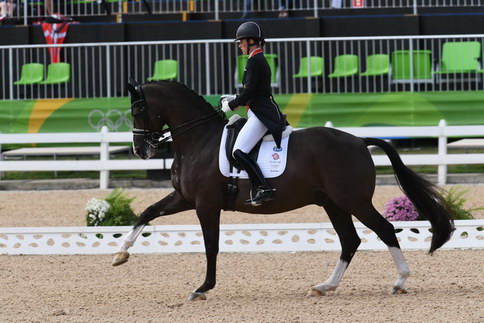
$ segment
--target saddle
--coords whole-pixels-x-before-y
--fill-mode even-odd
[[[228,160],[231,166],[236,168],[243,171],[243,167],[236,162],[232,155],[234,145],[238,135],[240,131],[247,121],[247,119],[243,118],[238,115],[233,115],[230,119],[227,125],[227,135],[225,145],[225,153]],[[258,157],[260,148],[263,141],[274,141],[272,135],[267,134],[262,138],[261,138],[248,155],[256,161]],[[287,125],[284,131],[283,130],[282,138],[289,136],[293,129],[289,126],[288,128]],[[284,119],[287,117],[284,113]]]

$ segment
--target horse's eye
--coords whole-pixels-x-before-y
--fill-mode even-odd
[[[135,107],[133,107],[132,110],[132,116],[134,117],[138,115],[142,112],[142,108],[141,108],[137,106]]]

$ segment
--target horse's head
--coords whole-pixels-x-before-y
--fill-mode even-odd
[[[142,159],[147,159],[154,156],[159,145],[171,138],[179,137],[183,134],[199,139],[200,133],[208,133],[203,130],[197,130],[203,126],[211,128],[210,122],[219,122],[220,125],[224,124],[225,116],[220,110],[215,109],[202,97],[184,85],[176,82],[159,81],[146,83],[141,85],[130,78],[127,88],[131,95],[131,109],[133,120],[133,137],[134,153]],[[169,131],[171,136],[164,136]],[[169,129],[162,130],[167,125]]]
[[[139,157],[143,159],[148,159],[154,156],[158,147],[160,144],[160,139],[163,135],[163,132],[159,132],[163,125],[159,125],[153,124],[153,120],[160,120],[159,116],[155,116],[155,111],[149,108],[145,99],[142,85],[138,83],[134,80],[130,78],[127,88],[131,96],[131,110],[133,121],[133,152]]]

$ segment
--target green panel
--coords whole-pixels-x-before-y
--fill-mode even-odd
[[[282,95],[275,95],[275,99],[283,112],[299,118],[293,118],[295,127],[323,126],[329,120],[337,127],[388,125],[397,126],[433,126],[437,125],[440,119],[446,119],[449,125],[467,125],[484,124],[484,92],[480,91],[472,92],[442,92],[406,93],[362,94],[312,94],[302,101],[290,94]],[[107,125],[111,131],[128,131],[131,124],[130,105],[130,98],[103,98],[101,99],[75,99],[61,106],[51,114],[40,126],[39,132],[90,132],[99,130],[102,125]],[[33,108],[37,100],[20,100],[18,101],[0,101],[0,133],[24,133],[28,131],[29,120],[38,117],[33,115]],[[205,97],[212,106],[216,106],[220,96],[213,95]],[[245,116],[247,111],[242,107],[235,112],[240,115]]]
[[[46,121],[38,132],[89,132],[98,131],[103,125],[107,125],[110,131],[130,131],[131,120],[130,107],[130,98],[102,98],[100,99],[76,99],[64,105],[53,113]]]
[[[23,133],[27,132],[28,120],[35,102],[31,100],[21,100],[17,101],[0,101],[0,133]]]

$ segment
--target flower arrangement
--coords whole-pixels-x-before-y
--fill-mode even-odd
[[[403,221],[426,220],[425,216],[419,215],[413,204],[406,195],[389,199],[384,208],[383,215],[388,221]],[[466,198],[463,196],[469,191],[461,187],[457,186],[455,187],[451,187],[448,191],[444,192],[443,197],[447,208],[449,209],[455,220],[473,219],[475,217],[471,214],[475,211],[484,210],[484,207],[470,208],[465,208]]]
[[[391,199],[386,203],[384,208],[383,215],[387,220],[392,221],[414,221],[418,219],[419,215],[414,205],[407,196],[403,195],[403,196],[396,197]]]
[[[467,208],[464,206],[467,200],[464,196],[469,190],[458,186],[449,188],[451,189],[445,194],[444,198],[448,207],[453,215],[455,220],[459,220],[474,219],[474,216],[471,214],[475,211],[484,210],[484,207],[471,208]]]
[[[106,213],[110,209],[110,204],[105,200],[100,200],[95,198],[91,198],[87,203],[85,209],[87,212],[86,220],[88,226],[97,226],[101,224],[105,217]]]
[[[102,200],[94,198],[90,199],[87,203],[85,209],[87,213],[86,216],[86,221],[88,226],[122,226],[133,225],[138,221],[139,217],[135,215],[135,214],[131,207],[131,203],[135,198],[129,198],[125,196],[123,190],[118,188],[114,190]]]

